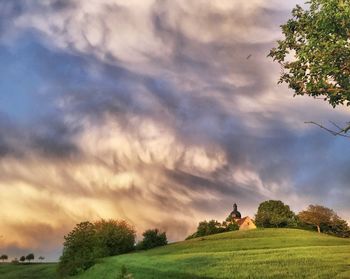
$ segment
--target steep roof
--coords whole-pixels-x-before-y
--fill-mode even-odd
[[[248,217],[247,215],[246,217],[236,220],[237,224],[240,226],[248,219],[250,219],[249,215]]]

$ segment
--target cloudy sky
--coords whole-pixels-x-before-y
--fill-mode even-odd
[[[78,222],[103,218],[124,218],[135,226],[139,234],[145,229],[156,227],[166,230],[170,240],[179,240],[193,232],[199,220],[215,218],[222,221],[230,211],[233,202],[237,202],[243,215],[253,216],[259,203],[267,199],[281,199],[297,212],[313,202],[334,208],[343,218],[350,220],[349,155],[350,143],[346,138],[334,137],[318,128],[303,123],[311,120],[326,124],[331,120],[343,124],[350,119],[349,108],[333,109],[323,101],[304,97],[293,98],[293,93],[283,85],[276,85],[281,68],[266,57],[274,42],[281,37],[279,25],[288,19],[291,9],[299,0],[219,0],[215,1],[197,0],[90,0],[25,0],[21,1],[1,0],[0,8],[0,251],[16,257],[31,251],[56,260],[62,248],[63,236]]]

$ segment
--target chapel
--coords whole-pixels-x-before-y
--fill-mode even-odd
[[[238,207],[236,203],[234,203],[233,206],[233,210],[229,215],[227,219],[227,221],[232,222],[236,222],[239,226],[239,230],[243,230],[256,229],[256,226],[253,220],[248,216],[242,218],[241,215],[242,214],[238,211]]]

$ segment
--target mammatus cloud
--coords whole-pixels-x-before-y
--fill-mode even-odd
[[[166,230],[170,240],[182,239],[193,231],[199,220],[213,218],[224,219],[234,201],[238,202],[243,214],[253,215],[259,203],[266,199],[282,199],[298,211],[310,203],[320,203],[334,208],[346,218],[350,216],[347,166],[349,162],[344,153],[350,144],[345,139],[333,138],[319,130],[303,124],[305,120],[332,121],[348,121],[349,115],[346,109],[333,110],[321,101],[292,97],[292,92],[275,84],[280,70],[265,56],[280,35],[279,24],[288,19],[289,11],[297,2],[285,1],[282,5],[277,1],[202,1],[77,1],[65,1],[3,1],[0,5],[0,71],[0,154],[1,248],[15,257],[31,249],[57,259],[65,234],[78,222],[103,218],[123,218],[133,224],[139,233],[148,228],[156,227]]]

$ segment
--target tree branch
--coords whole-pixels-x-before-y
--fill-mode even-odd
[[[322,125],[312,121],[307,121],[309,122],[303,122],[306,124],[312,124],[317,126],[324,130],[325,130],[334,136],[339,136],[347,138],[350,138],[350,136],[345,134],[349,131],[350,127],[350,123],[347,127],[344,128],[341,128],[337,125],[335,123],[331,122],[333,125],[339,129],[339,131],[335,131],[328,128]]]

